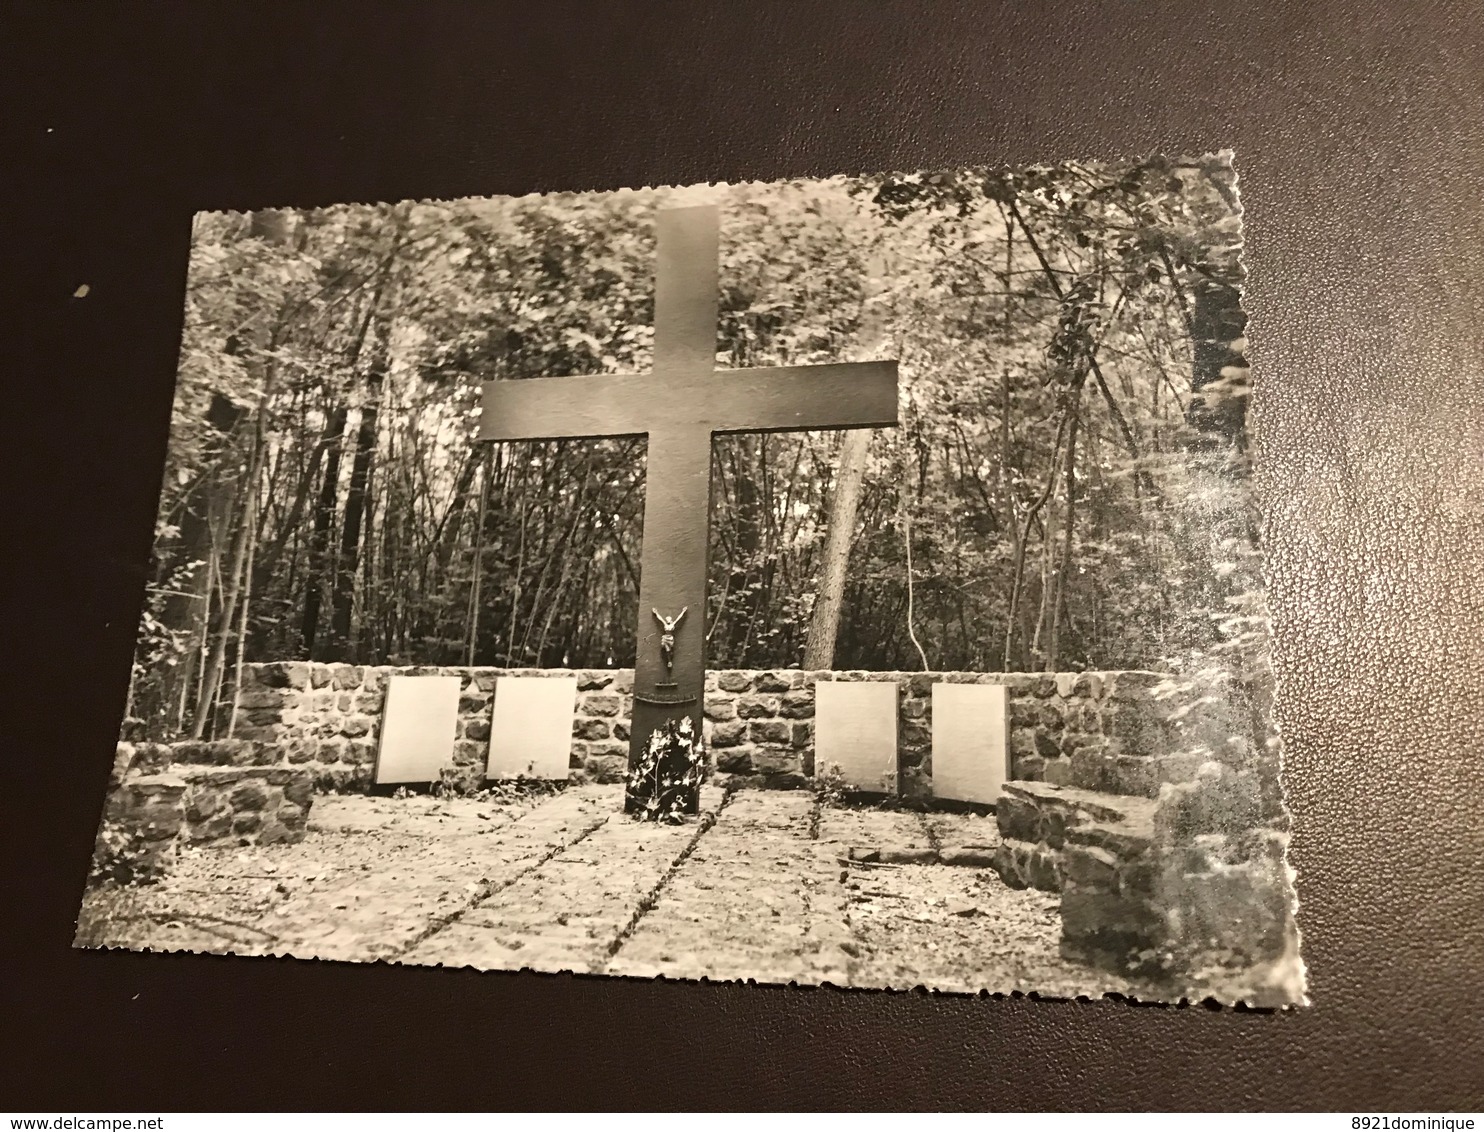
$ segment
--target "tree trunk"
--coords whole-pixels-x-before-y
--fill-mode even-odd
[[[904,544],[906,575],[906,593],[907,603],[905,619],[909,637],[919,656],[923,671],[930,671],[930,666],[926,654],[915,632],[914,617],[914,590],[911,519],[904,499],[902,507],[902,524]]]
[[[475,475],[486,461],[477,451],[469,453],[455,483],[450,504],[435,534],[437,577],[444,578],[453,559]],[[487,485],[481,488],[481,498],[487,501]],[[488,478],[487,466],[484,477]]]
[[[1016,492],[1010,461],[1012,398],[1011,394],[1010,369],[1008,365],[1002,369],[1001,402],[1001,435],[1000,486],[1005,499],[1006,527],[1011,537],[1011,556],[1017,575],[1024,557],[1024,551]],[[1012,597],[1007,615],[1001,669],[1005,671],[1013,671],[1016,631],[1016,598]]]
[[[224,671],[227,651],[233,634],[234,618],[245,580],[247,548],[255,532],[255,494],[266,447],[265,419],[271,396],[277,367],[260,353],[273,345],[274,333],[270,325],[260,322],[242,335],[250,342],[249,370],[257,377],[258,393],[252,444],[246,468],[238,480],[242,502],[241,515],[233,537],[228,576],[221,581],[222,603],[217,635],[206,660],[192,726],[192,738],[201,738],[214,707]],[[292,239],[298,216],[291,210],[260,210],[252,214],[249,235],[271,244],[284,245]],[[236,409],[236,419],[242,418],[242,410]]]
[[[1058,670],[1063,613],[1066,603],[1067,581],[1072,562],[1075,515],[1075,495],[1076,489],[1075,460],[1078,432],[1078,408],[1074,406],[1068,437],[1064,473],[1066,499],[1063,536],[1059,563],[1056,568],[1054,587],[1051,603],[1051,625],[1046,654],[1046,670],[1051,673]]]
[[[487,513],[491,474],[490,465],[493,445],[486,444],[483,456],[481,482],[472,567],[471,593],[467,637],[467,666],[475,665],[481,598],[481,587],[483,568],[485,522]]]
[[[846,431],[842,444],[831,496],[825,548],[820,563],[815,600],[803,657],[804,669],[819,670],[832,668],[842,610],[847,568],[854,536],[872,431],[863,429]],[[878,254],[867,266],[863,287],[857,353],[865,361],[878,352],[886,331],[886,312],[879,301],[890,266]]]
[[[1067,424],[1065,416],[1058,428],[1046,488],[1025,514],[1019,533],[1012,575],[1012,587],[1007,616],[1007,626],[1005,664],[1008,671],[1011,661],[1014,633],[1020,613],[1021,598],[1024,590],[1025,560],[1030,532],[1037,516],[1050,498],[1057,484],[1061,442]]]
[[[206,663],[201,693],[198,699],[192,729],[192,737],[198,740],[202,737],[216,699],[221,680],[237,607],[244,585],[247,552],[255,527],[253,519],[253,494],[256,490],[265,444],[263,417],[267,407],[271,377],[270,366],[258,408],[254,443],[247,470],[243,478],[244,509],[233,537],[228,574],[223,583],[223,596],[219,629]]]
[[[214,517],[208,528],[209,558],[201,564],[200,610],[195,614],[196,622],[192,629],[191,646],[185,657],[178,679],[178,691],[171,706],[173,713],[173,731],[181,735],[186,731],[187,719],[193,717],[194,706],[200,699],[201,675],[204,671],[210,633],[210,611],[213,595],[218,588],[219,570],[219,553],[218,546],[221,523]]]
[[[304,659],[314,660],[326,573],[329,567],[329,542],[338,491],[340,468],[348,413],[344,406],[337,406],[330,415],[325,434],[329,442],[324,476],[316,509],[305,583],[305,602],[301,630],[301,651]],[[381,273],[365,309],[356,338],[349,351],[347,366],[352,372],[358,365],[367,335],[380,307],[393,259],[389,258],[382,266]],[[380,373],[382,362],[380,358],[373,364],[373,372]],[[338,569],[335,576],[338,584]]]
[[[248,497],[249,514],[243,519],[250,529],[247,557],[243,573],[243,589],[236,644],[236,671],[233,686],[233,699],[227,733],[228,739],[234,736],[242,699],[242,676],[246,645],[250,606],[253,588],[253,565],[258,538],[256,522],[247,522],[256,518],[256,493],[250,491]]]
[[[325,455],[323,477],[314,516],[314,525],[310,540],[305,581],[305,599],[300,635],[300,651],[304,659],[313,660],[322,600],[330,534],[338,491],[340,468],[348,411],[343,405],[332,411],[325,435],[330,438]]]
[[[1011,368],[1007,362],[1002,368],[1001,379],[1000,460],[999,465],[1000,487],[1005,507],[1005,528],[1011,534],[1011,560],[1019,564],[1023,557],[1018,506],[1011,464],[1012,432],[1011,424],[1012,410]],[[1002,277],[1003,293],[1003,319],[1000,344],[1008,353],[1013,337],[1013,308],[1014,228],[1002,207],[1001,213],[1005,229],[1005,269]],[[1012,601],[1006,623],[1001,669],[1006,672],[1012,670],[1015,635],[1015,609]]]
[[[381,393],[385,372],[384,346],[367,375],[367,395],[361,411],[341,533],[341,542],[332,595],[332,648],[336,659],[351,659],[353,655],[352,620],[355,580],[359,558],[361,529],[366,507],[367,487],[377,444],[378,433],[377,426]]]
[[[163,703],[176,705],[177,719],[185,718],[201,649],[199,643],[203,633],[208,632],[214,528],[229,514],[238,489],[235,476],[218,472],[203,477],[183,503],[180,518],[179,550],[170,571],[189,565],[183,576],[171,579],[170,572],[162,579],[175,581],[161,613],[162,622],[196,644],[185,652],[163,694]],[[217,434],[215,446],[206,456],[209,462],[227,464],[222,458],[245,411],[218,393],[208,409],[207,420]]]
[[[843,602],[848,562],[853,539],[871,435],[868,430],[860,429],[845,432],[832,492],[827,536],[820,567],[818,590],[813,609],[802,666],[810,671],[832,668]]]
[[[340,414],[338,431],[332,431],[335,427],[335,414],[332,413],[309,460],[308,466],[296,486],[293,499],[276,536],[267,546],[263,554],[259,556],[254,568],[254,588],[261,592],[273,577],[280,559],[290,540],[298,529],[304,510],[325,457],[344,429],[344,413]]]

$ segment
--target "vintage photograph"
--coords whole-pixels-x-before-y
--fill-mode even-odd
[[[81,946],[839,987],[1291,1006],[1306,1002],[1272,692],[1257,499],[1253,497],[1241,204],[1232,153],[1195,156],[199,215],[194,223],[174,410],[132,682],[75,941]]]

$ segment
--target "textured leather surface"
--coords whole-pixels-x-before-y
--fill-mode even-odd
[[[3,818],[6,880],[3,1103],[45,1109],[543,1107],[1043,1107],[1435,1109],[1484,1105],[1484,146],[1484,20],[1473,3],[824,3],[541,4],[42,6],[8,20],[3,327],[6,408]],[[192,210],[497,193],[1184,151],[1235,146],[1247,216],[1248,299],[1283,727],[1312,1008],[1288,1014],[404,970],[289,961],[74,952],[67,948],[126,686],[166,434]]]

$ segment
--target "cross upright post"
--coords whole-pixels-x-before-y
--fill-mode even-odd
[[[717,433],[886,427],[898,424],[896,361],[721,370],[715,368],[718,306],[718,211],[713,205],[659,211],[653,372],[485,382],[479,440],[500,441],[647,435],[648,445],[630,758],[631,768],[642,758],[651,733],[668,721],[689,718],[699,737],[703,722],[712,438]],[[692,795],[685,807],[695,813],[699,800]]]

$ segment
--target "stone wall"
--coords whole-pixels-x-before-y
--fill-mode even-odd
[[[120,742],[98,841],[99,862],[110,854],[126,856],[131,873],[144,878],[162,872],[181,846],[229,841],[246,845],[300,841],[305,834],[314,786],[312,774],[305,768],[232,764],[232,759],[255,753],[254,745],[242,742],[164,744]]]
[[[1007,692],[1013,778],[1106,788],[1109,783],[1127,792],[1154,795],[1162,782],[1187,777],[1195,768],[1177,755],[1180,726],[1151,691],[1163,677],[1138,671],[1066,674],[754,671],[709,672],[705,700],[705,732],[715,771],[753,784],[778,787],[800,786],[813,774],[814,686],[821,681],[893,680],[901,686],[899,736],[901,792],[913,795],[931,791],[931,687],[938,682],[1005,684]],[[600,781],[620,781],[626,764],[632,694],[632,670],[544,670],[448,667],[398,668],[280,661],[246,666],[234,742],[205,746],[199,758],[233,764],[263,763],[308,767],[320,789],[360,789],[369,784],[388,675],[457,675],[463,680],[454,757],[457,766],[478,767],[486,757],[493,690],[500,675],[578,677],[571,764],[574,776]]]
[[[304,836],[313,790],[313,780],[305,770],[288,767],[195,767],[180,768],[178,774],[186,782],[184,842],[192,844],[228,839],[263,844],[298,841]]]
[[[995,815],[1003,838],[993,866],[1009,884],[1061,893],[1062,954],[1077,961],[1137,976],[1172,979],[1188,991],[1204,989],[1226,1001],[1244,1000],[1252,1005],[1283,1005],[1302,997],[1302,969],[1297,960],[1297,932],[1289,902],[1291,880],[1286,860],[1286,825],[1265,812],[1260,777],[1250,769],[1208,759],[1187,782],[1165,784],[1156,800],[1040,783],[1008,783]]]
[[[94,872],[121,880],[152,880],[167,870],[177,851],[179,834],[184,823],[185,781],[165,774],[139,774],[115,785],[108,795],[94,853]]]
[[[1150,843],[1155,802],[1147,798],[1108,794],[1044,782],[1007,782],[995,811],[1001,838],[993,866],[1010,886],[1058,893],[1063,890],[1064,860],[1069,842],[1094,827],[1111,840],[1118,840],[1121,858],[1135,860]]]

